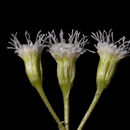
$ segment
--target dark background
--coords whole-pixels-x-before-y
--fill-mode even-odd
[[[72,29],[79,30],[83,34],[87,35],[90,43],[90,44],[85,47],[96,51],[96,50],[93,46],[97,42],[90,37],[91,32],[95,32],[99,30],[104,30],[108,31],[111,29],[113,29],[115,41],[125,35],[128,41],[130,38],[130,28],[129,24],[122,24],[114,23],[116,24],[105,23],[107,24],[102,23],[98,24],[94,23],[82,24],[43,24],[36,24],[32,23],[29,24],[25,22],[17,24],[8,22],[8,24],[5,23],[1,24],[0,33],[0,67],[1,69],[0,74],[0,78],[1,86],[0,84],[1,106],[0,105],[1,113],[1,124],[3,124],[4,128],[8,127],[14,129],[29,129],[33,128],[39,130],[41,129],[46,130],[51,130],[49,129],[57,130],[57,125],[53,118],[52,118],[37,92],[30,84],[25,72],[23,60],[15,54],[13,50],[7,50],[8,42],[10,39],[12,33],[18,32],[18,39],[22,44],[26,43],[25,39],[24,34],[26,30],[30,33],[32,41],[34,41],[37,33],[40,29],[44,34],[54,29],[58,35],[59,32],[62,28],[66,36]],[[118,67],[114,77],[111,83],[102,95],[96,107],[92,113],[90,117],[86,123],[83,130],[92,130],[96,128],[101,130],[112,129],[118,129],[116,128],[121,127],[129,129],[129,102],[130,96],[129,92],[130,70],[130,57],[125,58],[118,65]],[[98,54],[94,54],[87,52],[81,56],[77,61],[76,68],[76,75],[73,88],[72,88],[70,96],[70,130],[76,130],[76,129],[89,106],[93,98],[96,88],[96,72],[98,64],[99,58]],[[60,119],[63,120],[63,106],[62,97],[60,89],[58,85],[56,73],[56,62],[48,52],[44,50],[42,55],[43,75],[44,82],[43,83],[43,87],[45,91],[47,96]]]

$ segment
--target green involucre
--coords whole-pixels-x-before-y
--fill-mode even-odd
[[[108,54],[105,54],[102,58],[100,55],[100,59],[97,71],[97,78],[96,80],[98,88],[101,89],[101,90],[106,88],[110,83],[113,76],[115,72],[118,61],[115,55],[111,56],[113,55],[109,56]]]
[[[32,85],[32,86],[36,87],[38,86],[42,86],[42,79],[43,81],[42,71],[41,56],[41,52],[37,53],[39,52],[32,51],[28,54],[25,54],[25,56],[21,58],[24,60],[25,65],[26,73]]]
[[[57,73],[59,84],[61,88],[63,95],[68,95],[70,91],[71,87],[72,89],[74,79],[75,77],[75,61],[70,60],[66,58],[62,58],[64,59],[57,60]]]

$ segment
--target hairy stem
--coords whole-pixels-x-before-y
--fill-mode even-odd
[[[102,90],[97,89],[96,93],[95,94],[94,98],[90,106],[82,120],[78,128],[76,129],[78,130],[82,130],[83,127],[85,123],[89,117],[91,113],[95,107],[102,93]]]
[[[69,130],[69,96],[65,96],[64,99],[64,121],[66,130]]]

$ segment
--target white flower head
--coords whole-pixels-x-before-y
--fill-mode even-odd
[[[119,60],[125,57],[129,54],[130,50],[130,41],[125,41],[125,39],[127,38],[123,37],[117,41],[115,42],[114,43],[113,33],[111,29],[108,34],[105,30],[103,32],[99,31],[99,32],[94,33],[93,32],[91,36],[96,40],[98,41],[98,44],[94,46],[97,48],[97,51],[100,56],[101,58],[101,56],[106,54],[106,53],[110,56],[116,56],[117,60]]]
[[[23,58],[30,53],[33,52],[36,54],[41,54],[42,51],[45,46],[43,43],[46,41],[47,37],[45,34],[41,34],[40,35],[41,31],[39,31],[36,37],[36,39],[34,43],[30,40],[30,35],[26,30],[25,35],[27,43],[28,44],[21,44],[17,38],[17,33],[15,33],[15,35],[12,34],[13,37],[9,43],[10,45],[11,43],[12,47],[8,47],[8,49],[15,49],[15,53],[16,53],[22,58]]]
[[[9,41],[9,43],[14,46],[12,47],[7,47],[10,49],[15,49],[15,53],[16,53],[23,59],[25,66],[26,73],[29,79],[31,84],[33,85],[31,86],[37,87],[41,87],[42,85],[43,75],[42,77],[42,72],[41,55],[42,51],[45,46],[43,43],[44,43],[47,38],[46,35],[42,34],[40,34],[40,31],[39,31],[36,37],[36,40],[34,44],[33,43],[30,39],[30,36],[28,32],[25,32],[25,36],[27,41],[27,44],[24,44],[22,45],[17,38],[17,32],[15,35],[11,35],[13,36],[13,40],[12,38],[10,43]]]
[[[97,71],[97,76],[96,80],[97,84],[97,88],[101,90],[100,91],[104,90],[110,83],[114,75],[117,65],[120,60],[128,55],[130,51],[130,41],[125,41],[125,37],[123,37],[117,41],[115,43],[113,37],[113,32],[110,30],[108,34],[106,31],[103,31],[103,33],[100,31],[95,34],[96,33],[92,33],[92,37],[99,42],[98,43],[96,46],[97,50],[97,51],[100,57],[100,59]]]
[[[53,30],[50,34],[49,32],[49,42],[50,44],[49,51],[53,57],[57,60],[57,58],[59,58],[63,59],[65,57],[69,59],[76,59],[88,49],[84,49],[84,47],[88,42],[87,36],[85,36],[83,35],[80,39],[80,32],[76,31],[75,32],[72,30],[71,34],[68,34],[69,36],[68,40],[66,41],[63,36],[63,32],[61,29],[59,36],[59,40],[56,36],[55,32]]]
[[[68,95],[73,85],[73,83],[75,76],[76,71],[75,66],[77,58],[87,50],[83,48],[88,42],[87,36],[85,36],[83,35],[80,39],[80,33],[78,31],[74,31],[72,30],[71,34],[68,34],[69,36],[68,40],[65,40],[63,35],[63,31],[61,29],[59,36],[59,38],[57,38],[55,32],[53,31],[50,33],[49,31],[49,51],[56,61],[57,63],[57,73],[59,84],[61,88],[63,95]]]

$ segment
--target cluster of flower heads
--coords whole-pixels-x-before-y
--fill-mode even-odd
[[[68,40],[65,40],[63,31],[61,30],[58,39],[54,31],[50,32],[47,33],[49,34],[43,34],[39,31],[36,37],[36,39],[34,43],[30,40],[30,34],[27,32],[25,32],[25,36],[27,41],[27,44],[21,44],[18,39],[17,37],[17,33],[14,35],[12,35],[13,37],[9,43],[13,46],[7,48],[11,49],[15,49],[15,53],[16,53],[23,59],[25,63],[25,67],[27,75],[32,85],[33,86],[37,89],[40,94],[43,79],[42,75],[41,54],[44,47],[47,47],[50,53],[56,61],[57,63],[57,74],[59,82],[59,86],[61,87],[62,93],[64,97],[63,99],[66,100],[73,85],[73,83],[75,76],[75,62],[80,55],[87,51],[94,52],[90,50],[85,48],[85,45],[88,44],[88,40],[87,36],[83,35],[81,37],[80,32],[72,30],[72,31],[68,36]],[[100,59],[97,71],[97,75],[96,79],[98,96],[96,95],[93,101],[92,105],[85,116],[85,121],[89,116],[89,115],[93,109],[100,96],[99,96],[102,92],[109,84],[112,78],[115,71],[116,66],[119,60],[126,57],[130,52],[130,41],[126,41],[124,37],[120,38],[119,40],[115,42],[113,37],[113,33],[111,29],[108,33],[106,31],[100,32],[102,31],[95,32],[97,33],[92,33],[91,37],[95,39],[98,42],[95,46],[100,57]],[[47,99],[44,95],[40,96],[42,97],[46,105],[50,111],[56,121],[60,124],[56,116],[56,115],[51,107],[48,103]],[[69,125],[69,121],[68,119],[69,117],[67,112],[64,123],[65,121],[66,130],[68,130]],[[64,105],[66,110],[68,109],[68,105]],[[81,129],[83,125],[83,123],[82,122],[81,125]]]
[[[15,49],[15,53],[17,53],[21,58],[26,52],[26,54],[32,52],[32,51],[41,52],[45,46],[47,47],[49,47],[49,51],[54,58],[57,59],[57,55],[59,58],[63,58],[61,57],[66,56],[66,58],[77,58],[87,50],[88,49],[84,49],[84,47],[88,42],[87,36],[85,36],[83,35],[81,39],[80,37],[80,33],[77,31],[73,32],[75,31],[72,30],[71,34],[67,34],[69,35],[69,37],[68,41],[65,40],[63,36],[63,32],[61,29],[59,36],[59,41],[54,31],[48,33],[48,35],[42,34],[39,33],[42,31],[39,31],[36,37],[36,40],[34,44],[33,43],[30,39],[30,36],[28,32],[25,32],[25,36],[27,41],[27,44],[21,44],[17,38],[17,32],[14,36],[12,33],[13,38],[11,40],[10,44],[14,46],[12,47],[7,47],[10,49]],[[50,43],[46,46],[45,43],[46,43]]]
[[[73,58],[77,58],[87,50],[89,50],[84,48],[87,43],[88,45],[88,40],[87,36],[84,35],[80,36],[80,32],[72,30],[71,34],[68,34],[69,37],[68,40],[65,40],[63,35],[64,35],[63,31],[61,30],[58,39],[53,29],[53,31],[48,33],[49,34],[41,34],[40,35],[41,31],[39,31],[36,37],[36,39],[34,43],[30,40],[30,35],[26,30],[25,35],[27,42],[27,44],[21,44],[17,38],[17,32],[14,36],[12,33],[13,39],[12,37],[11,42],[8,42],[14,47],[7,47],[10,49],[15,49],[15,53],[17,53],[20,57],[24,56],[25,53],[30,53],[30,51],[42,52],[40,51],[42,51],[44,47],[49,47],[49,51],[54,58],[57,59],[57,57],[62,58],[65,56],[70,59]],[[114,42],[113,33],[110,29],[109,33],[108,33],[105,31],[101,32],[101,31],[94,33],[93,32],[91,36],[98,42],[95,46],[99,55],[107,53],[110,55],[116,55],[117,57],[117,59],[121,59],[128,55],[130,51],[130,41],[125,41],[126,38],[124,37],[120,38],[118,41]],[[47,45],[45,45],[45,43],[50,43]]]

